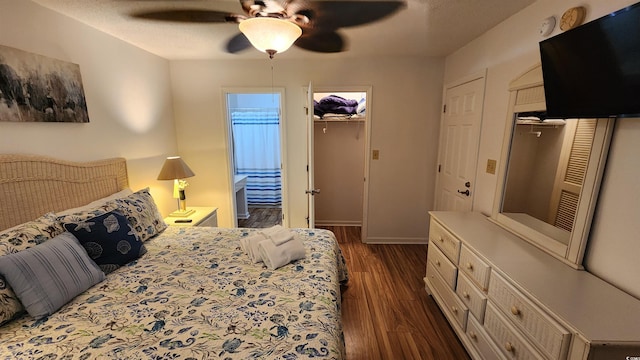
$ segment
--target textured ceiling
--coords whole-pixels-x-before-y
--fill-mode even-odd
[[[407,6],[391,16],[370,24],[338,30],[348,39],[348,51],[336,54],[323,54],[292,48],[279,56],[285,58],[342,58],[372,56],[445,56],[482,34],[502,21],[536,0],[407,0]],[[164,58],[171,59],[214,59],[259,58],[265,55],[253,49],[248,49],[238,54],[228,54],[224,50],[227,41],[238,33],[237,25],[232,23],[204,24],[187,24],[134,19],[129,15],[137,12],[164,9],[206,9],[237,13],[243,13],[238,0],[32,0],[38,3]]]

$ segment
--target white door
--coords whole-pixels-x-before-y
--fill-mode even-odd
[[[305,110],[307,117],[307,170],[308,184],[306,192],[308,201],[308,209],[307,222],[309,228],[315,228],[315,208],[314,197],[320,190],[314,188],[314,129],[313,90],[312,82],[310,82],[307,91],[307,102]]]
[[[446,87],[444,96],[445,100],[441,125],[438,165],[438,171],[436,184],[435,205],[435,210],[468,211],[472,209],[480,132],[485,84],[485,73],[458,82],[454,85]]]

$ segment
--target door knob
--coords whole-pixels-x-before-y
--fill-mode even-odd
[[[315,195],[320,193],[320,189],[313,189],[311,190],[306,190],[305,193],[308,194]]]
[[[470,196],[470,192],[469,189],[464,190],[466,191],[457,190],[458,193],[463,194],[466,196]]]

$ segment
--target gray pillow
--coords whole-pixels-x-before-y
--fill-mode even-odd
[[[85,250],[71,233],[65,232],[44,243],[20,252],[0,257],[0,272],[13,289],[16,294],[29,314],[36,319],[41,319],[53,313],[76,296],[105,279],[105,275],[95,263],[90,259]]]

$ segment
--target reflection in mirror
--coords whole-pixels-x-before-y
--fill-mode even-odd
[[[505,127],[504,138],[491,220],[572,267],[582,268],[582,261],[587,243],[613,128],[613,118],[556,120],[546,119],[545,104],[541,65],[537,64],[509,83],[510,95],[508,117]]]
[[[544,120],[544,113],[515,113],[515,124],[509,153],[508,166],[501,212],[505,215],[567,245],[569,241],[574,223],[579,198],[586,172],[597,123],[597,119]]]

